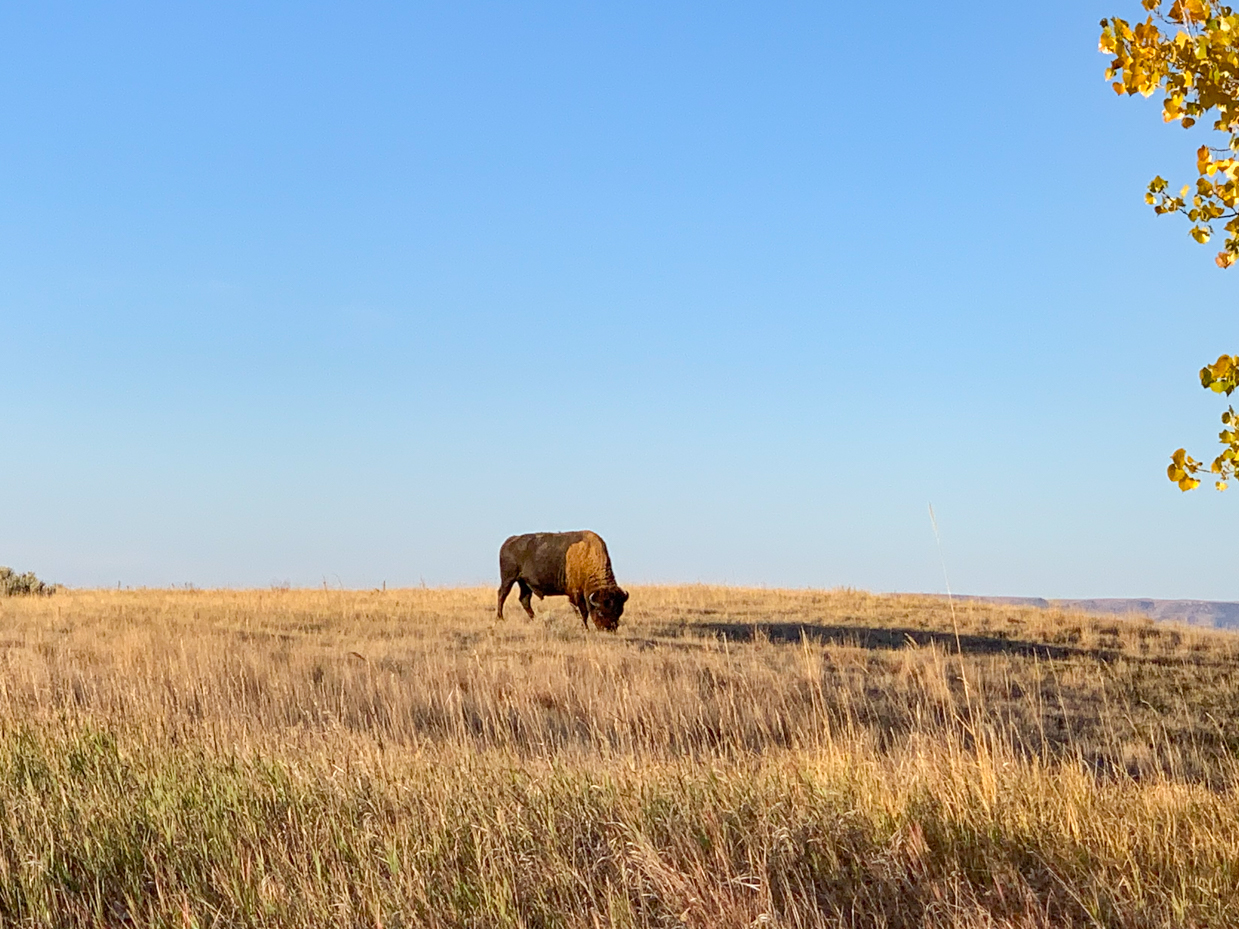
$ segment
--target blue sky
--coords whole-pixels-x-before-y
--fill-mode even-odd
[[[944,581],[926,506],[937,511],[952,588],[972,594],[1239,598],[1227,536],[1239,499],[1204,488],[1183,496],[1163,476],[1172,449],[1210,454],[1221,405],[1195,381],[1200,364],[1236,349],[1236,271],[1221,273],[1174,219],[1156,219],[1141,198],[1151,176],[1190,180],[1196,140],[1159,122],[1155,101],[1117,99],[1104,81],[1096,21],[1139,4],[1062,2],[1025,6],[890,3],[866,19],[854,8],[823,4],[11,4],[0,10],[0,394],[3,405],[1,563],[74,585],[454,584],[492,582],[497,544],[511,532],[590,527],[607,537],[621,582],[689,581],[941,591]]]

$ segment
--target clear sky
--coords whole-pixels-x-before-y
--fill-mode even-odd
[[[9,3],[0,8],[0,563],[73,585],[455,584],[493,582],[498,543],[512,532],[593,527],[607,538],[620,582],[690,581],[941,591],[943,574],[926,507],[934,503],[952,588],[977,594],[1239,598],[1231,539],[1239,491],[1179,493],[1163,475],[1173,448],[1211,456],[1222,404],[1195,380],[1201,364],[1237,348],[1238,269],[1221,273],[1175,218],[1154,218],[1141,196],[1153,174],[1190,181],[1196,140],[1160,122],[1155,101],[1117,99],[1104,80],[1097,22],[1103,15],[1137,16],[1136,0],[994,4],[657,3]]]

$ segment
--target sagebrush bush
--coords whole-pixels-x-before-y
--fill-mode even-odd
[[[9,567],[0,566],[0,596],[21,596],[25,595],[44,596],[50,596],[56,589],[56,585],[46,583],[38,578],[33,572],[19,574]]]

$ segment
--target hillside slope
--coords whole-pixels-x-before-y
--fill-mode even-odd
[[[618,636],[585,630],[563,600],[545,600],[531,622],[515,608],[496,622],[491,589],[376,591],[66,591],[47,599],[0,599],[0,923],[30,926],[856,926],[1231,926],[1239,924],[1239,637],[1192,628],[1015,605],[841,592],[686,587],[635,588]]]

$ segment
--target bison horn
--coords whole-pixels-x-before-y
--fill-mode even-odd
[[[597,591],[593,591],[587,596],[587,600],[588,604],[592,607],[597,607]]]
[[[622,601],[625,602],[629,599],[629,592],[622,590],[620,590],[620,593]]]

